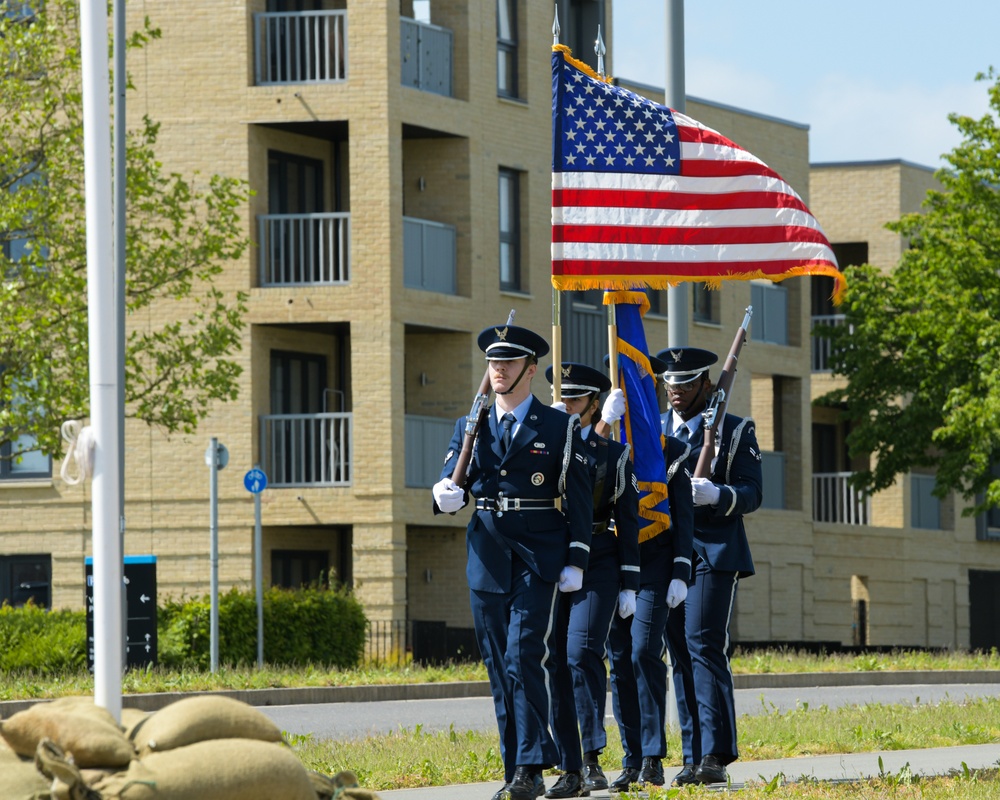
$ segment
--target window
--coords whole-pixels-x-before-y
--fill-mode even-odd
[[[0,556],[0,605],[6,602],[15,607],[22,606],[30,600],[37,606],[49,609],[51,601],[50,587],[51,581],[51,557],[47,553],[34,555]]]
[[[753,320],[754,338],[759,341],[788,346],[788,293],[786,287],[770,282],[755,282],[751,283],[751,302],[754,311]]]
[[[327,551],[287,550],[273,550],[271,557],[271,585],[285,588],[296,589],[321,583],[325,586],[329,584],[329,555]]]
[[[51,477],[51,458],[35,448],[36,440],[34,436],[24,434],[14,435],[0,433],[0,480],[18,480],[47,478]],[[23,405],[17,399],[17,390],[15,386],[14,391],[14,406]]]
[[[941,500],[932,494],[935,484],[935,479],[934,475],[911,474],[911,524],[913,528],[930,529],[942,529],[941,506]]]
[[[720,320],[720,313],[716,297],[718,293],[710,290],[702,284],[692,284],[692,309],[693,319],[698,322],[719,324]]]
[[[499,96],[515,98],[519,96],[518,87],[518,71],[517,67],[518,55],[516,0],[497,0],[497,91]]]
[[[976,517],[976,535],[978,540],[986,540],[993,541],[1000,540],[1000,508],[994,506]],[[991,474],[993,478],[1000,478],[1000,464],[994,464],[991,469]],[[984,501],[984,495],[978,495],[976,499],[977,503]]]
[[[520,231],[519,175],[516,171],[501,168],[499,172],[499,259],[500,289],[510,291],[521,291],[520,251],[521,247]]]

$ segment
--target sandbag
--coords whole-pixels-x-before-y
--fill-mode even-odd
[[[36,768],[32,760],[23,760],[13,751],[8,748],[0,748],[0,797],[4,800],[50,800],[50,787],[49,782]]]
[[[122,708],[121,715],[120,726],[125,734],[129,739],[134,741],[134,737],[135,731],[153,714],[151,712],[133,708]]]
[[[281,730],[270,718],[252,706],[228,697],[215,695],[201,695],[183,698],[151,714],[141,725],[134,728],[132,740],[141,756],[151,752],[161,752],[212,739],[245,739],[269,742],[282,742]]]
[[[107,777],[93,786],[104,800],[318,800],[308,771],[291,750],[282,744],[248,739],[215,739],[200,742],[162,752],[152,752],[132,762],[127,770]]]
[[[41,740],[48,738],[68,754],[72,754],[74,763],[79,767],[125,767],[135,755],[134,748],[118,726],[110,712],[85,698],[62,698],[55,701],[36,704],[0,723],[0,733],[12,750],[22,756],[33,758]]]

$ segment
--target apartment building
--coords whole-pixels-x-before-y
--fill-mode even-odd
[[[456,417],[466,413],[485,369],[476,334],[515,311],[517,323],[547,334],[554,320],[550,270],[551,83],[552,3],[430,1],[254,0],[209,4],[177,0],[154,6],[127,4],[130,29],[147,13],[164,36],[128,57],[136,91],[129,96],[129,119],[147,114],[162,123],[158,155],[170,171],[243,177],[255,193],[246,212],[246,231],[256,245],[243,264],[229,268],[218,286],[250,295],[240,398],[214,409],[195,435],[169,437],[135,422],[126,425],[125,554],[155,556],[159,595],[202,595],[209,587],[209,473],[204,454],[213,435],[229,450],[218,484],[219,580],[221,587],[254,585],[254,507],[242,476],[258,464],[269,478],[262,496],[263,583],[291,586],[329,575],[352,586],[371,619],[460,631],[471,627],[464,570],[466,513],[435,517],[430,497]],[[690,285],[689,343],[725,353],[749,303],[755,316],[730,409],[756,418],[765,467],[765,506],[747,521],[758,573],[741,584],[734,627],[736,640],[969,646],[971,592],[976,571],[1000,568],[1000,556],[953,502],[937,505],[938,529],[919,527],[936,513],[925,492],[928,476],[908,476],[877,498],[859,498],[847,490],[842,431],[832,412],[811,405],[830,380],[813,324],[837,314],[823,280],[732,282],[716,293]],[[879,226],[915,207],[932,179],[928,170],[905,164],[809,166],[807,126],[689,97],[686,112],[757,154],[801,193],[844,258],[891,267],[904,244]],[[28,471],[0,472],[0,596],[16,602],[33,592],[54,607],[83,607],[85,558],[92,554],[89,489],[65,485],[43,458]],[[563,358],[599,363],[607,338],[600,292],[559,295]],[[610,43],[611,0],[559,0],[560,41],[591,63],[597,24]],[[652,350],[667,346],[666,292],[653,292],[645,331]],[[629,87],[657,100],[663,90],[630,83]]]

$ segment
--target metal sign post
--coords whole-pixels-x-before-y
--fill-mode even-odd
[[[256,465],[254,468],[248,471],[244,477],[244,486],[254,497],[255,526],[254,531],[254,559],[255,589],[257,609],[257,662],[258,668],[263,668],[264,660],[263,590],[263,573],[261,511],[261,501],[260,494],[267,486],[267,475]]]
[[[218,579],[218,472],[228,464],[228,449],[217,441],[217,437],[212,437],[208,448],[205,453],[205,462],[210,468],[210,651],[211,673],[217,673],[219,666],[219,612]]]

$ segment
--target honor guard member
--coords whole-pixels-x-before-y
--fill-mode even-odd
[[[592,515],[591,482],[577,417],[549,407],[531,395],[531,381],[536,373],[538,359],[550,350],[543,338],[528,329],[506,325],[484,329],[477,342],[486,355],[490,383],[497,400],[478,431],[463,492],[451,479],[465,435],[466,418],[458,419],[439,481],[432,489],[436,512],[454,513],[472,497],[475,509],[467,529],[467,574],[472,614],[480,651],[489,675],[505,770],[505,784],[493,797],[532,800],[545,792],[542,770],[558,763],[558,751],[549,730],[553,670],[551,639],[559,593],[579,590],[590,550]]]
[[[662,786],[665,781],[662,763],[667,751],[666,736],[667,669],[665,661],[667,621],[671,611],[684,602],[691,573],[692,558],[693,510],[690,479],[685,470],[689,446],[671,437],[664,437],[663,444],[670,514],[670,528],[640,542],[640,586],[632,618],[617,617],[613,620],[608,643],[611,668],[612,705],[624,752],[621,773],[609,787],[612,792],[627,792],[633,785]],[[650,364],[655,376],[665,370],[667,365],[650,355]]]
[[[561,402],[568,414],[579,414],[592,483],[593,531],[589,560],[581,590],[560,596],[555,641],[556,679],[554,685],[552,728],[560,753],[562,774],[545,798],[587,797],[591,791],[608,789],[608,782],[597,760],[608,742],[604,725],[608,679],[605,660],[608,632],[614,612],[630,615],[634,612],[636,591],[639,586],[638,519],[638,486],[633,473],[629,446],[600,437],[591,426],[597,419],[618,419],[624,412],[624,394],[617,389],[608,396],[602,412],[599,395],[611,389],[611,382],[602,372],[583,364],[563,362],[561,372]],[[546,378],[553,383],[553,367],[547,368]]]
[[[726,765],[738,759],[737,735],[732,676],[728,657],[729,627],[739,579],[755,573],[742,516],[759,508],[762,498],[761,458],[753,420],[726,413],[716,435],[717,451],[709,478],[691,478],[694,506],[694,579],[684,607],[669,619],[667,635],[674,667],[673,678],[682,737],[684,767],[674,778],[674,785],[719,783],[727,781]],[[716,354],[694,347],[667,348],[656,355],[668,365],[664,375],[669,410],[661,415],[664,432],[691,443],[687,466],[693,474],[704,442],[703,415],[712,390],[708,368],[718,360]]]

